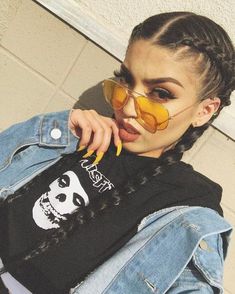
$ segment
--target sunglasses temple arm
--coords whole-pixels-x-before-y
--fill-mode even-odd
[[[201,101],[197,101],[197,102],[180,111],[173,115],[169,116],[168,120],[173,118],[178,115],[189,109],[198,103],[202,102]]]

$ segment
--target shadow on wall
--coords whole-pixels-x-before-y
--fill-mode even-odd
[[[112,109],[106,101],[103,94],[102,83],[102,81],[94,86],[83,92],[79,98],[79,100],[74,104],[74,108],[85,109],[92,109],[96,110],[99,114],[110,117],[114,114]]]

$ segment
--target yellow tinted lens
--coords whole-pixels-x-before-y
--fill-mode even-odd
[[[113,90],[112,99],[112,104],[115,109],[119,109],[123,107],[125,103],[126,97],[126,92],[124,88],[116,84]]]
[[[145,97],[137,97],[137,101],[139,109],[139,112],[142,119],[143,120],[150,131],[154,132],[157,130],[161,130],[166,128],[168,124],[169,114],[168,115],[168,110],[161,104],[157,102],[151,100]]]
[[[139,117],[137,119],[138,122],[147,130],[153,133],[157,130],[156,125],[157,127],[157,122],[155,117],[152,115],[148,113],[146,113],[142,111],[141,112],[141,113]]]
[[[167,120],[163,122],[158,124],[157,126],[157,130],[164,130],[168,125],[169,121],[168,117]]]
[[[105,80],[103,84],[103,87],[104,95],[107,101],[111,104],[114,109],[120,109],[123,107],[127,97],[125,89],[120,85],[111,80]]]

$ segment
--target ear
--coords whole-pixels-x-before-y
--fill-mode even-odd
[[[192,124],[194,127],[198,127],[203,125],[209,121],[213,115],[217,111],[219,107],[221,102],[220,98],[216,97],[212,98],[208,98],[202,101],[201,102],[199,105],[195,115],[194,115],[193,119]]]

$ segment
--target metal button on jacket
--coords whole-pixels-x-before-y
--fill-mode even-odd
[[[57,128],[53,128],[55,129],[52,129],[50,134],[52,138],[56,140],[60,138],[61,138],[62,134],[61,130]]]
[[[207,242],[205,240],[201,240],[199,244],[199,245],[202,250],[209,250],[209,248]]]

